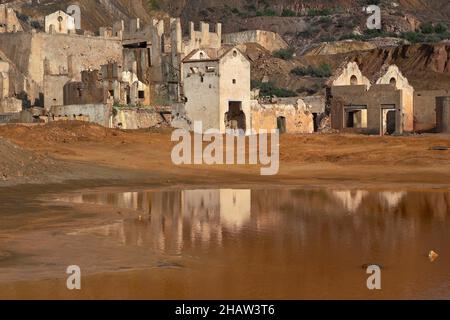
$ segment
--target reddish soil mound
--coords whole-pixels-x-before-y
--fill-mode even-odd
[[[43,141],[59,143],[68,143],[80,141],[97,141],[110,136],[118,136],[126,134],[126,133],[117,130],[105,128],[91,123],[72,121],[62,122],[53,122],[46,125],[32,126],[16,125],[0,126],[0,136],[7,138],[12,138],[24,141]]]
[[[0,183],[6,181],[19,179],[23,179],[31,183],[36,178],[56,168],[56,161],[50,158],[25,150],[18,146],[9,142],[9,141],[0,138]]]

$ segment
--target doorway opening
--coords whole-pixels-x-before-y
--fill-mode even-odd
[[[395,106],[390,106],[388,107],[383,107],[382,110],[381,117],[382,115],[381,128],[381,134],[384,135],[391,135],[395,133],[396,131],[396,110]]]
[[[242,109],[242,102],[240,101],[229,101],[228,111],[225,115],[226,123],[226,128],[228,129],[237,130],[241,130],[246,131],[246,116]]]
[[[365,106],[352,106],[350,107],[346,107],[344,110],[344,128],[353,128],[360,129],[367,128],[367,107]]]

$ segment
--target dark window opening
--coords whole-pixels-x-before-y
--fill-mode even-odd
[[[283,116],[281,116],[277,118],[277,127],[279,131],[280,134],[283,134],[287,132],[286,125],[286,118]]]

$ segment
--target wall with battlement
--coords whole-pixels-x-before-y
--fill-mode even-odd
[[[222,37],[223,43],[231,44],[235,45],[249,43],[256,43],[260,45],[269,51],[273,52],[278,50],[287,48],[288,45],[282,38],[279,34],[273,32],[260,30],[251,30],[247,31],[239,32],[235,33],[225,34]]]

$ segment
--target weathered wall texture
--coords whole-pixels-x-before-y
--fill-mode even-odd
[[[414,130],[420,132],[429,132],[433,131],[436,127],[436,98],[444,96],[450,96],[450,89],[446,90],[438,90],[416,91],[414,93]]]
[[[48,71],[47,74],[57,74],[66,73],[76,81],[81,81],[81,71],[91,69],[99,69],[102,64],[106,64],[110,61],[122,61],[122,46],[120,40],[116,39],[108,39],[97,37],[82,36],[73,34],[52,34],[28,32],[23,32],[19,33],[6,33],[0,34],[0,50],[11,60],[21,73],[29,79],[30,85],[36,85],[42,94],[44,90],[44,61],[48,61],[47,66]],[[31,97],[32,103],[37,97]]]
[[[364,85],[368,88],[371,84],[369,79],[363,75],[357,63],[355,62],[350,62],[342,67],[337,71],[336,77],[332,78],[330,84],[333,86],[339,86],[360,85]]]
[[[383,118],[383,110],[391,109],[395,109],[395,129],[396,133],[403,133],[403,115],[400,108],[402,101],[402,92],[391,85],[384,85],[380,84],[371,86],[368,91],[366,85],[352,86],[338,86],[332,87],[331,116],[332,124],[332,128],[337,130],[373,134],[384,134],[386,124]],[[348,128],[346,121],[346,112],[355,108],[359,108],[367,110],[367,128],[361,127]]]
[[[410,132],[414,131],[414,89],[409,83],[407,78],[403,76],[403,75],[397,66],[393,65],[388,66],[386,72],[377,80],[376,84],[388,84],[395,85],[396,88],[402,92],[402,103],[401,107],[403,111],[403,130]]]
[[[23,31],[23,29],[16,15],[16,14],[12,8],[8,8],[5,4],[0,4],[0,33],[15,32],[19,32]]]
[[[11,97],[6,98],[0,99],[0,114],[3,113],[17,113],[22,111],[22,101]]]
[[[187,100],[185,106],[186,116],[190,121],[192,125],[194,121],[202,121],[204,130],[212,128],[221,129],[219,113],[220,98],[219,79],[219,64],[215,61],[206,61],[208,62],[183,63],[184,85],[184,94]],[[206,67],[215,68],[216,72],[205,72]],[[199,72],[194,73],[191,68],[198,68]]]
[[[10,67],[8,62],[0,61],[0,99],[4,98],[9,96],[9,85],[10,87],[9,71]]]
[[[437,121],[436,132],[441,133],[450,133],[450,96],[446,97],[438,97],[436,100],[436,109]]]
[[[112,126],[115,128],[120,128],[126,130],[132,130],[148,128],[164,126],[168,126],[170,122],[170,117],[167,117],[167,115],[163,115],[157,110],[153,108],[131,108],[129,109],[120,109],[116,111],[112,119]]]
[[[298,101],[298,104],[260,104],[254,99],[251,104],[251,117],[252,129],[256,131],[263,129],[267,130],[280,129],[278,126],[279,122],[279,118],[285,118],[286,133],[314,133],[314,121],[312,113],[310,112],[305,104],[302,100]]]
[[[220,23],[215,25],[215,31],[210,30],[210,24],[202,22],[200,24],[200,30],[196,30],[193,22],[190,23],[189,37],[183,41],[183,45],[182,50],[184,53],[184,55],[188,55],[190,53],[194,50],[202,48],[210,48],[217,49],[221,48],[222,44],[222,26]]]
[[[106,98],[103,86],[99,79],[99,70],[86,70],[81,73],[82,80],[78,82],[69,82],[64,85],[63,90],[63,97],[64,105],[92,104],[98,104],[106,102]]]
[[[279,34],[273,32],[260,30],[249,30],[235,33],[225,34],[222,36],[223,40],[223,43],[238,45],[239,44],[252,43],[256,43],[260,45],[269,51],[273,52],[278,50],[287,48],[288,45]]]
[[[56,106],[50,108],[50,121],[75,120],[80,120],[99,124],[100,125],[106,127],[110,127],[110,120],[112,113],[112,106],[105,104],[86,104],[84,105],[78,105]]]
[[[76,30],[75,21],[74,17],[71,16],[62,11],[57,11],[45,17],[45,33],[60,33],[67,34],[70,32],[75,32]]]
[[[251,66],[249,61],[240,51],[235,48],[231,49],[220,59],[219,66],[219,116],[220,132],[226,132],[225,114],[229,111],[230,103],[237,102],[241,103],[241,109],[245,115],[245,122],[247,130],[251,129],[251,107],[250,103],[251,87]]]
[[[60,106],[64,105],[64,90],[60,89],[62,88],[72,79],[67,75],[44,75],[44,107],[48,110],[54,106]]]

